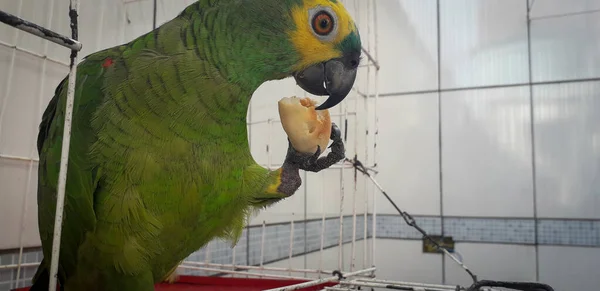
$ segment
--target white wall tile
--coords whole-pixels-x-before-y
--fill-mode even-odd
[[[442,94],[442,155],[444,215],[459,216],[494,216],[531,217],[533,213],[533,199],[532,184],[529,91],[528,87],[514,87],[494,89],[448,92]]]
[[[526,16],[526,2],[519,0],[490,0],[486,1],[472,0],[441,0],[440,5],[440,20],[441,82],[442,88],[459,88],[477,86],[486,86],[503,84],[524,83],[528,81],[527,39]]]
[[[18,51],[15,56],[11,82],[1,94],[8,93],[0,103],[0,153],[8,155],[24,157],[30,157],[35,146],[36,136],[32,133],[36,131],[41,117],[38,109],[40,106],[39,101],[41,81],[42,77],[41,70],[42,60],[31,55]],[[1,64],[8,69],[10,60],[9,54],[3,54]]]
[[[440,254],[426,254],[422,253],[422,241],[416,241],[394,240],[377,239],[376,244],[377,250],[375,254],[375,261],[377,269],[377,278],[387,280],[418,282],[423,283],[438,284],[442,284],[442,260]]]
[[[23,4],[22,6],[23,1],[2,0],[1,2],[2,11],[18,16],[23,14]],[[2,24],[0,27],[0,40],[9,44],[15,44],[16,40],[15,34],[19,33],[13,28],[7,25]],[[34,20],[29,19],[30,22]]]
[[[4,70],[0,70],[0,88],[3,88],[0,91],[2,98],[0,101],[0,110],[3,103],[9,100],[4,98],[7,94],[7,88],[9,80],[8,79],[9,73],[9,69],[8,69],[13,61],[17,61],[15,57],[14,59],[13,54],[16,55],[16,51],[8,47],[0,46],[0,64]]]
[[[531,16],[533,19],[541,17],[546,18],[554,16],[574,13],[578,13],[600,9],[600,2],[593,0],[572,0],[567,2],[560,0],[528,0],[529,4],[531,8]]]
[[[600,82],[586,82],[565,84],[535,86],[533,92],[534,100],[535,134],[537,197],[538,215],[542,217],[573,218],[600,218],[600,196],[598,190],[600,186],[600,97]]]
[[[597,12],[563,17],[556,17],[533,19],[531,26],[532,71],[533,82],[543,82],[570,79],[596,78],[600,76],[600,40],[589,35],[600,35],[600,19]],[[583,1],[574,1],[562,6],[571,6],[560,8],[565,9],[552,14],[562,15],[572,10],[585,11],[585,6],[593,6],[591,2],[582,5]],[[543,4],[538,7],[534,6],[534,9],[543,9]],[[596,1],[595,7],[600,6]]]
[[[436,0],[402,0],[398,1],[376,0],[377,12],[376,19],[377,23],[378,43],[373,43],[373,51],[377,50],[377,58],[381,68],[379,73],[380,79],[380,93],[390,93],[437,89],[437,35]],[[367,31],[361,31],[364,35]]]
[[[29,166],[27,162],[14,160],[0,159],[0,191],[0,198],[2,201],[0,208],[1,217],[0,222],[0,232],[3,234],[0,240],[0,250],[5,249],[18,248],[20,240],[23,209],[23,202],[26,203],[27,210],[24,222],[23,239],[23,247],[32,247],[39,246],[40,242],[37,225],[36,190],[35,186],[29,188],[29,192],[27,192],[27,182],[29,170]],[[35,163],[31,173],[31,181],[37,181],[37,165]],[[24,202],[24,194],[26,196]]]
[[[380,154],[378,164],[380,172],[377,176],[377,180],[397,204],[402,205],[405,210],[413,214],[440,215],[440,205],[438,137],[438,100],[437,93],[431,94],[396,96],[381,98],[378,102],[379,132],[379,140],[377,149]],[[397,212],[382,195],[377,195],[378,213],[388,213],[397,214]]]
[[[597,248],[562,247],[544,246],[539,247],[539,262],[540,282],[548,284],[558,291],[581,290],[596,290],[600,284],[600,278],[597,274],[597,270],[600,269],[600,253]]]

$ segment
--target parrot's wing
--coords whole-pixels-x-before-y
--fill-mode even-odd
[[[65,204],[61,243],[59,270],[59,279],[61,283],[75,271],[77,262],[78,249],[85,239],[86,233],[94,229],[96,222],[94,207],[94,193],[97,188],[101,169],[94,165],[88,155],[90,147],[97,137],[89,124],[96,110],[103,102],[103,87],[105,83],[104,73],[114,60],[120,56],[120,49],[112,48],[91,55],[78,65],[77,80],[73,112],[69,160],[65,198]],[[58,86],[42,117],[38,133],[37,146],[39,157],[38,180],[38,222],[44,257],[33,280],[34,285],[47,288],[53,235],[56,200],[65,114],[65,107],[68,84],[67,76]]]

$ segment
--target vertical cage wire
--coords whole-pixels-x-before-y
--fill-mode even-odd
[[[351,250],[351,254],[349,270],[352,271],[355,265],[356,241],[356,220],[357,186],[356,171],[354,171],[355,175],[353,181],[352,206],[352,229]],[[358,134],[358,115],[356,115],[354,124],[355,126],[355,138],[354,136],[355,144],[355,157],[358,150]],[[355,7],[354,11],[356,16],[356,21],[360,23],[361,19],[360,7],[356,0],[355,1]],[[358,112],[359,94],[354,93],[356,94],[355,101],[355,111]]]
[[[367,73],[365,95],[363,98],[365,111],[365,116],[364,120],[366,129],[365,130],[365,151],[364,164],[369,165],[369,136],[370,132],[369,127],[370,123],[369,118],[369,103],[371,72],[371,65],[367,65]],[[366,235],[366,222],[368,207],[368,184],[365,178],[363,192],[364,190],[365,217],[365,231],[364,229],[365,237],[363,251],[363,268],[366,267],[367,244]],[[371,46],[371,5],[371,1],[366,1],[367,27],[367,50],[369,53],[372,51]],[[355,175],[357,175],[357,170],[355,170]]]
[[[377,147],[379,132],[379,117],[377,113],[378,108],[379,90],[379,60],[378,49],[379,45],[378,40],[377,1],[373,0],[373,10],[374,18],[373,22],[374,40],[374,58],[376,61],[376,65],[374,85],[375,89],[374,109],[374,116],[375,120],[374,129],[374,142],[373,146],[374,150],[373,161],[373,167],[377,169]],[[377,211],[376,204],[376,190],[373,186],[372,197],[373,204],[372,219],[372,228],[371,251],[371,265],[376,266],[375,256],[376,248],[376,223]],[[373,173],[375,176],[377,173]]]
[[[342,270],[343,264],[343,224],[344,226],[343,219],[344,215],[343,213],[344,207],[345,185],[345,172],[344,168],[341,168],[340,183],[340,193],[339,198],[340,196],[339,217],[339,227],[338,250],[338,269]]]

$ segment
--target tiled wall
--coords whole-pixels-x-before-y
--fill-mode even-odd
[[[444,217],[444,235],[451,236],[458,242],[521,244],[535,244],[535,233],[534,220],[513,218],[488,218]],[[246,265],[259,265],[261,261],[261,242],[263,229],[260,224],[245,229],[235,249],[235,262],[233,258],[233,250],[229,243],[219,240],[213,241],[206,247],[190,255],[186,261]],[[600,247],[600,220],[578,220],[542,219],[538,222],[538,241],[539,245]],[[289,248],[291,223],[265,224],[264,233],[264,249],[263,264],[289,258]],[[294,221],[293,230],[293,257],[320,250],[321,244],[321,220]],[[417,240],[422,237],[416,230],[407,225],[400,215],[377,215],[377,237],[389,239]],[[329,217],[325,221],[323,248],[337,247],[339,236],[339,217]],[[440,217],[428,216],[416,216],[415,220],[420,227],[430,234],[440,234],[442,225]],[[0,291],[6,291],[15,287],[16,270],[0,270]],[[343,243],[349,243],[352,239],[352,216],[345,216],[343,222]],[[29,267],[24,269],[20,277],[19,286],[27,286],[35,273],[36,267]],[[39,250],[24,251],[24,263],[39,262],[42,256]],[[18,263],[18,254],[12,253],[0,254],[0,266]],[[364,216],[356,215],[356,241],[362,240],[364,232]],[[216,273],[184,269],[180,273],[190,275],[212,275]],[[368,237],[372,237],[372,216],[368,215],[367,223]]]

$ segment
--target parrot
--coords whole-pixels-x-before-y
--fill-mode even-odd
[[[293,195],[301,185],[300,171],[320,172],[345,158],[345,149],[339,128],[332,122],[329,150],[318,148],[315,153],[297,152],[289,141],[284,161],[277,169],[264,168],[254,160],[248,142],[246,116],[252,94],[265,82],[293,77],[296,85],[312,95],[327,97],[314,109],[325,110],[336,106],[348,96],[354,84],[361,59],[361,40],[357,24],[340,0],[198,0],[188,5],[177,15],[156,28],[128,42],[88,54],[77,65],[68,165],[57,280],[60,291],[147,291],[167,279],[184,259],[217,237],[236,245],[249,216]],[[41,117],[36,144],[39,157],[37,200],[38,229],[44,257],[32,281],[31,291],[48,290],[58,183],[68,87],[66,76],[57,86]]]

